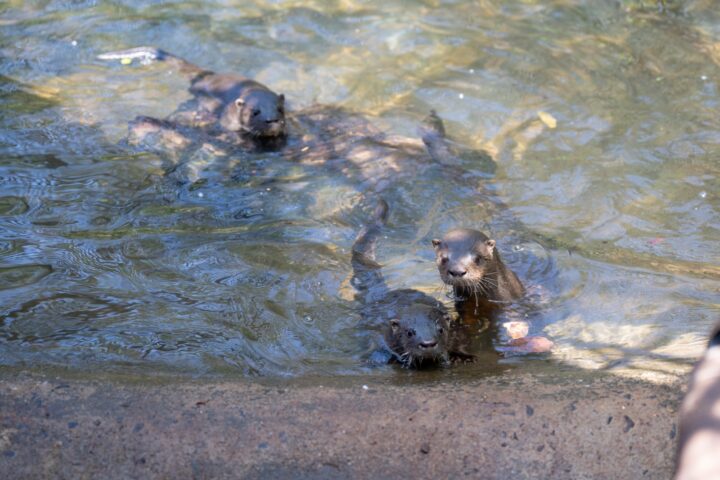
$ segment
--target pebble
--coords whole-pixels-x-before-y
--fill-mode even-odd
[[[635,425],[635,423],[631,418],[626,415],[625,414],[624,419],[625,424],[623,428],[623,432],[626,433],[630,431]]]

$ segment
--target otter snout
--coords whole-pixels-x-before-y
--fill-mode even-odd
[[[272,119],[268,119],[264,121],[265,125],[262,131],[262,136],[280,136],[285,134],[285,120],[281,118],[276,118]]]
[[[456,268],[454,269],[448,269],[448,273],[450,277],[459,278],[464,277],[467,273],[467,269]]]

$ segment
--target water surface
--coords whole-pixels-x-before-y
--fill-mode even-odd
[[[341,106],[366,117],[378,130],[415,139],[417,125],[432,108],[445,120],[448,132],[460,145],[489,153],[498,165],[490,175],[474,156],[464,157],[461,175],[448,175],[437,169],[407,170],[382,191],[393,211],[378,254],[392,288],[419,288],[448,302],[434,267],[430,239],[460,225],[491,232],[507,262],[538,295],[517,308],[531,320],[531,332],[551,337],[557,344],[552,357],[499,359],[492,351],[481,352],[478,363],[434,372],[434,376],[484,375],[507,369],[603,369],[658,378],[684,372],[702,350],[708,329],[720,317],[719,170],[720,19],[712,1],[670,2],[663,12],[653,2],[613,1],[337,1],[180,1],[153,5],[128,0],[115,2],[9,1],[0,5],[0,365],[36,369],[61,366],[75,370],[222,376],[406,375],[397,369],[369,364],[379,332],[362,325],[350,285],[349,248],[368,213],[367,198],[377,191],[341,169],[302,165],[274,153],[241,155],[230,162],[205,159],[204,182],[192,188],[165,179],[163,156],[122,146],[128,121],[140,114],[163,117],[188,98],[187,83],[164,65],[124,65],[96,61],[98,52],[155,44],[210,69],[247,74],[284,93],[295,112],[316,103]]]

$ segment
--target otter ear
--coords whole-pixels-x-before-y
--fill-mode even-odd
[[[431,242],[433,246],[436,250],[440,247],[441,243],[442,243],[441,240],[437,239],[432,239]]]
[[[496,244],[495,240],[491,239],[489,239],[484,242],[483,251],[483,256],[486,258],[492,258],[493,256],[493,252]]]
[[[278,99],[280,104],[284,104],[285,98],[284,94],[280,94],[278,97]]]
[[[399,329],[400,324],[398,319],[391,319],[390,321],[390,325],[393,333],[396,333]]]
[[[238,107],[242,107],[245,103],[245,101],[241,98],[240,97],[235,100],[235,105]]]

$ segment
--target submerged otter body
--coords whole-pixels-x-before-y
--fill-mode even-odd
[[[284,95],[277,94],[261,83],[239,75],[231,74],[220,74],[204,69],[188,62],[183,59],[155,47],[139,47],[134,49],[105,53],[97,57],[104,60],[125,59],[138,59],[143,63],[161,61],[170,63],[179,69],[180,73],[190,77],[190,92],[194,95],[193,99],[163,121],[147,117],[137,119],[130,126],[130,136],[140,143],[145,137],[146,132],[159,133],[164,137],[176,136],[175,145],[194,141],[189,134],[176,127],[190,127],[200,129],[203,135],[210,135],[223,142],[230,144],[246,144],[252,141],[260,143],[267,142],[274,143],[286,135]]]
[[[504,264],[497,250],[495,241],[479,231],[470,229],[456,229],[450,231],[441,239],[431,240],[436,256],[436,262],[441,279],[447,285],[452,286],[458,312],[463,320],[471,323],[478,320],[491,321],[501,307],[524,297],[525,290],[517,275]],[[539,353],[549,351],[553,345],[552,341],[540,336],[528,336],[529,324],[523,318],[515,320],[510,319],[502,324],[509,339],[508,346],[501,348],[508,353]],[[494,330],[494,324],[490,323]]]
[[[363,115],[335,106],[315,105],[290,113],[285,113],[284,96],[276,94],[260,83],[237,75],[219,74],[203,69],[167,52],[151,47],[139,48],[103,54],[99,58],[106,60],[138,59],[145,63],[159,61],[170,63],[181,73],[190,78],[190,91],[194,96],[165,119],[139,117],[130,123],[128,144],[156,151],[171,162],[168,169],[183,183],[198,181],[213,159],[232,159],[239,146],[244,151],[280,151],[285,158],[306,166],[336,169],[359,190],[380,192],[407,179],[416,178],[428,169],[444,169],[439,173],[454,179],[464,178],[466,172],[461,171],[458,158],[474,154],[453,144],[445,136],[441,121],[433,112],[420,130],[422,139],[390,135],[377,128]],[[479,163],[486,173],[494,170],[494,163],[484,154],[485,163]],[[185,169],[190,172],[187,179],[182,178]]]
[[[374,213],[373,221],[364,227],[355,241],[352,255],[353,277],[352,282],[358,292],[357,298],[363,303],[362,316],[372,322],[382,318],[385,343],[396,360],[408,367],[419,367],[424,365],[445,363],[454,358],[468,359],[473,357],[465,353],[461,347],[461,332],[455,326],[447,309],[435,299],[417,290],[408,289],[388,290],[380,271],[381,267],[375,260],[375,253],[378,236],[387,216],[388,206],[382,200]]]
[[[364,194],[369,193],[393,195],[395,190],[416,182],[421,178],[443,178],[457,186],[456,192],[464,191],[476,193],[482,186],[477,180],[478,176],[488,175],[494,168],[492,160],[488,158],[492,165],[478,164],[482,169],[467,172],[454,154],[437,154],[437,152],[453,152],[470,156],[474,150],[457,148],[443,135],[427,134],[434,129],[428,124],[434,121],[442,123],[434,113],[423,121],[418,137],[391,134],[362,114],[338,106],[314,105],[289,114],[288,120],[292,134],[288,137],[288,143],[282,152],[283,156],[310,169],[316,167],[323,172],[337,170],[346,181]],[[486,207],[490,201],[482,201]]]

